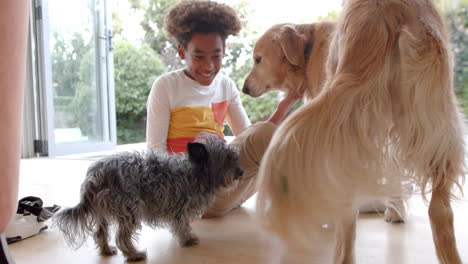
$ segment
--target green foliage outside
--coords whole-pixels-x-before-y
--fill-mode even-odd
[[[100,140],[102,133],[101,127],[96,127],[95,124],[99,124],[102,122],[96,122],[101,118],[101,114],[98,110],[98,99],[99,97],[96,93],[96,76],[95,53],[95,49],[89,49],[81,59],[80,64],[79,72],[80,79],[75,88],[75,93],[69,105],[67,105],[67,112],[71,114],[73,125],[68,127],[80,127],[82,134],[92,139]]]
[[[118,144],[141,142],[145,141],[146,109],[146,103],[152,84],[157,77],[167,71],[165,66],[154,51],[146,45],[137,48],[125,40],[115,43],[114,58],[114,64],[117,123],[117,128]]]
[[[145,115],[146,97],[151,86],[151,82],[159,75],[167,71],[178,69],[184,66],[177,54],[176,44],[171,40],[167,39],[162,29],[163,18],[167,8],[174,4],[177,0],[129,0],[133,9],[142,11],[144,15],[140,24],[145,33],[142,45],[153,50],[159,60],[154,67],[159,69],[151,70],[151,62],[138,64],[147,66],[145,73],[135,74],[141,68],[128,67],[124,69],[119,69],[124,63],[116,63],[120,56],[117,48],[114,55],[115,61],[118,130],[119,138],[119,144],[133,142],[141,142],[145,140]],[[259,34],[249,26],[250,15],[252,11],[248,1],[241,1],[234,6],[240,15],[244,27],[239,36],[228,38],[223,71],[232,78],[240,90],[252,66],[252,57],[253,46]],[[467,35],[468,13],[467,8],[468,4],[466,0],[461,0],[458,7],[444,8],[451,31],[454,52],[456,56],[456,67],[455,82],[456,90],[463,108],[468,114],[468,39]],[[265,95],[259,98],[252,98],[241,93],[241,99],[249,117],[252,122],[265,119],[273,112],[277,105],[280,96],[277,92]],[[314,21],[336,20],[340,13],[334,11]],[[122,21],[114,14],[115,32],[121,32]],[[138,48],[134,48],[131,52],[136,56]],[[130,57],[132,61],[138,61],[138,57]],[[230,129],[226,127],[226,134],[230,135]],[[126,47],[129,53],[131,49],[127,42]],[[444,2],[440,2],[440,5],[445,7]],[[129,76],[123,78],[124,73]],[[134,62],[128,62],[131,66]]]
[[[178,69],[184,67],[183,63],[177,55],[177,48],[176,44],[173,40],[167,39],[162,29],[164,16],[168,8],[177,2],[174,0],[130,0],[130,5],[136,10],[144,11],[144,15],[140,24],[145,32],[144,43],[153,49],[166,66],[168,71]],[[252,64],[251,56],[255,40],[253,36],[257,33],[248,24],[249,16],[252,12],[248,1],[241,1],[233,7],[237,10],[243,25],[243,29],[238,37],[230,37],[227,41],[227,47],[223,67],[223,72],[229,76],[236,82],[238,89],[242,89],[243,83],[251,68]],[[278,102],[278,93],[272,93],[260,98],[252,98],[241,93],[241,98],[247,113],[252,122],[268,117],[274,110]],[[226,124],[225,129],[225,135],[232,135],[232,132]],[[134,142],[140,142],[146,139],[143,137],[133,137]],[[118,128],[118,130],[135,130],[135,126],[125,128]],[[137,126],[136,129],[142,129],[141,133],[136,133],[144,136],[144,130],[141,126]],[[114,15],[114,20],[120,24],[118,17]],[[121,122],[117,126],[126,126],[126,123]],[[119,109],[117,109],[117,117],[119,121]],[[120,97],[118,89],[115,96]],[[142,105],[146,105],[146,100],[144,100]],[[117,65],[115,65],[117,71]]]
[[[67,116],[67,107],[75,94],[75,86],[80,80],[79,72],[81,60],[86,53],[87,45],[80,34],[74,34],[71,38],[67,40],[61,35],[55,32],[53,34],[54,52],[51,53],[52,59],[53,85],[55,112],[55,116]],[[55,118],[55,127],[60,128],[66,127],[70,122],[66,122],[64,118]]]
[[[447,18],[450,29],[452,46],[455,56],[455,74],[454,85],[462,108],[465,114],[468,114],[468,2],[466,1],[461,3],[458,7],[447,12]]]
[[[167,71],[182,68],[183,64],[177,54],[176,43],[166,38],[162,29],[162,22],[167,8],[174,4],[177,0],[128,0],[134,10],[144,13],[141,23],[145,35],[141,44],[135,45],[128,42],[122,34],[124,24],[117,14],[113,14],[113,24],[116,40],[114,52],[114,63],[116,98],[118,144],[145,142],[146,108],[147,97],[153,82],[156,78]],[[96,86],[96,74],[94,40],[76,33],[66,37],[54,34],[54,47],[52,55],[52,63],[56,128],[80,127],[84,135],[90,137],[101,135],[100,127],[92,127],[101,116],[97,108],[99,96],[92,88]],[[436,2],[444,13],[451,33],[451,40],[455,58],[455,89],[464,112],[468,115],[468,0],[459,0],[457,5],[440,0]],[[228,38],[223,72],[232,78],[240,90],[252,66],[253,45],[260,34],[250,27],[249,20],[253,19],[250,15],[252,11],[248,1],[244,0],[233,6],[237,9],[244,27],[239,36]],[[249,117],[252,122],[265,119],[274,111],[280,98],[279,93],[273,92],[258,98],[252,98],[241,93],[241,99]],[[334,20],[339,16],[339,12],[332,12],[316,20]],[[226,126],[226,134],[230,135],[230,129]]]
[[[238,4],[233,6],[238,12],[243,28],[238,36],[229,38],[227,42],[227,47],[224,68],[227,75],[234,80],[239,90],[241,90],[248,75],[253,65],[253,49],[258,33],[249,24],[250,15],[253,11],[250,6],[248,1],[242,1]],[[278,92],[272,92],[258,98],[253,98],[240,92],[241,99],[248,116],[252,123],[265,119],[273,113],[278,103]],[[232,133],[227,125],[225,125],[225,135],[232,135]]]
[[[94,38],[85,40],[84,36],[76,32],[72,36],[58,34],[56,31],[53,35],[54,48],[52,54],[52,63],[54,94],[55,128],[72,128],[76,127],[80,128],[82,134],[91,140],[98,139],[102,133],[101,128],[93,125],[101,122],[96,122],[101,115],[97,111],[97,101],[99,97],[92,88],[96,87],[96,70],[95,59]]]
[[[166,38],[163,28],[163,23],[166,12],[167,9],[178,2],[175,0],[128,0],[133,9],[144,11],[144,16],[140,24],[145,33],[144,38],[144,42],[156,52],[160,58],[165,64],[168,70],[169,71],[178,69],[183,67],[183,65],[177,54],[177,47],[174,42]]]

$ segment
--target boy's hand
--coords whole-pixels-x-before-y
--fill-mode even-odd
[[[285,111],[289,111],[292,106],[301,99],[303,98],[304,93],[304,89],[302,89],[298,91],[289,91],[284,99],[280,102],[278,107],[280,107],[282,105],[287,108],[290,108]]]
[[[302,88],[297,91],[290,91],[283,100],[279,103],[277,108],[275,112],[271,115],[268,121],[277,125],[283,121],[283,120],[294,105],[302,98],[303,98],[304,92],[305,90]]]

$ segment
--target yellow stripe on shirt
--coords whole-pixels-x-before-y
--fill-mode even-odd
[[[213,112],[211,108],[207,106],[193,106],[189,107],[181,107],[171,110],[171,114],[168,135],[168,139],[171,139],[183,137],[193,137],[197,135],[200,131],[205,131],[213,133],[217,133],[223,135],[224,128],[223,124],[220,124],[215,121]]]

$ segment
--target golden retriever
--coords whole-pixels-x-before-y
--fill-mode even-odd
[[[271,90],[279,90],[287,92],[292,91],[299,93],[304,90],[305,99],[310,99],[316,96],[319,92],[325,78],[325,72],[324,67],[327,56],[330,36],[334,29],[335,23],[323,22],[325,23],[303,24],[279,24],[272,27],[265,32],[255,44],[253,55],[254,65],[251,71],[245,81],[242,91],[247,94],[253,97],[257,97]]]
[[[456,245],[451,204],[455,187],[459,187],[464,178],[464,127],[453,88],[453,68],[447,30],[431,0],[346,0],[336,30],[333,34],[326,66],[326,80],[320,94],[297,110],[282,123],[274,135],[260,166],[258,183],[257,216],[261,223],[288,243],[307,247],[316,235],[324,231],[323,224],[330,224],[335,235],[334,263],[355,263],[354,250],[357,208],[363,198],[398,195],[401,181],[415,182],[424,197],[430,192],[429,215],[437,257],[442,264],[462,264]]]
[[[274,25],[263,34],[255,44],[253,55],[254,64],[244,84],[242,91],[247,94],[253,97],[257,97],[272,90],[280,90],[286,92],[294,92],[298,94],[304,93],[304,97],[305,101],[311,100],[319,93],[325,79],[325,65],[328,53],[329,43],[336,24],[332,22],[320,22],[322,23],[304,24],[282,24]],[[403,222],[406,215],[405,203],[399,198],[395,197],[387,201],[388,207],[385,213],[385,220],[388,222]],[[368,205],[365,211],[381,210],[378,202],[365,201],[364,203]]]

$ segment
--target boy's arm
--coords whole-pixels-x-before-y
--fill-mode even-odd
[[[236,136],[243,132],[245,129],[251,125],[251,123],[244,108],[243,108],[241,99],[240,98],[239,93],[236,97],[231,100],[230,101],[227,114],[226,120],[229,125],[231,128],[234,135]]]
[[[230,95],[231,99],[229,101],[228,111],[227,113],[226,120],[230,127],[235,137],[240,134],[251,125],[251,123],[245,110],[242,104],[241,98],[238,90],[234,81],[230,79],[227,85],[230,91]]]
[[[303,94],[296,93],[291,91],[287,95],[278,105],[274,113],[269,117],[267,121],[272,123],[276,125],[279,125],[285,118],[294,105],[303,97]]]
[[[149,95],[147,105],[147,122],[146,131],[147,149],[159,149],[167,152],[166,146],[166,142],[168,133],[170,118],[170,111],[169,98],[165,88],[162,82],[157,80],[154,84]]]

